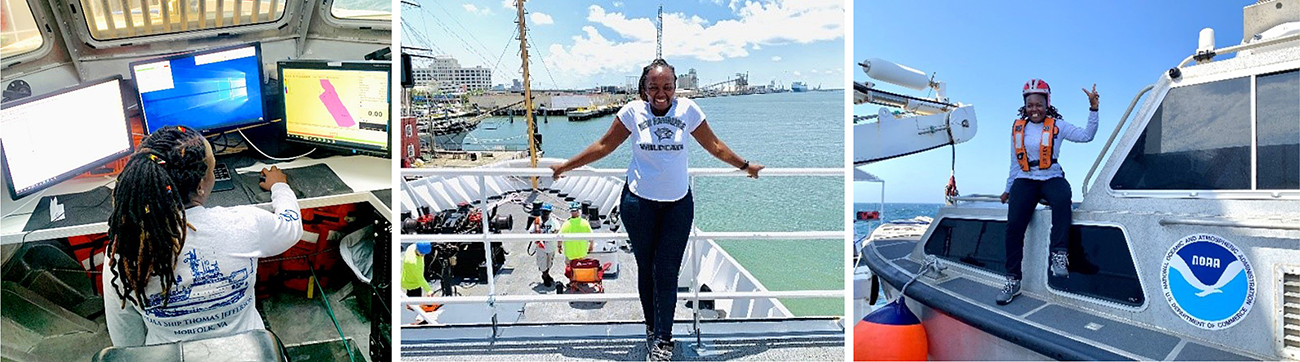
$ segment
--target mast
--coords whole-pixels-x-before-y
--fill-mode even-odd
[[[662,18],[663,14],[662,9],[662,4],[660,4],[658,9],[657,18],[656,31],[657,35],[656,44],[656,59],[662,59]]]
[[[526,38],[526,27],[523,3],[526,0],[516,0],[517,15],[517,19],[522,62],[525,111],[529,144],[530,167],[537,168],[537,151],[536,128],[533,115],[533,111],[534,107],[530,88],[529,61],[528,50]],[[538,189],[538,177],[531,177],[531,182],[534,192]]]

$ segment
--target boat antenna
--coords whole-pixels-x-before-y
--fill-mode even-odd
[[[537,154],[538,143],[535,123],[533,113],[534,106],[533,105],[530,84],[528,46],[527,48],[525,13],[523,5],[525,0],[516,0],[517,16],[517,20],[521,53],[523,77],[524,103],[525,105],[524,113],[527,124],[527,128],[529,144],[530,167],[536,168],[538,159]],[[534,176],[531,179],[531,186],[535,192],[538,188],[538,177]]]

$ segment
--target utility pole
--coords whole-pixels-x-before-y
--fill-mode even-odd
[[[537,153],[536,128],[533,115],[533,104],[530,86],[529,65],[528,46],[527,48],[525,13],[523,5],[525,0],[516,0],[517,15],[517,19],[522,62],[525,111],[529,144],[530,163],[530,167],[537,168]],[[531,177],[531,182],[534,192],[538,189],[538,177]]]

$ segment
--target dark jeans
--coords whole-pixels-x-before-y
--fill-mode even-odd
[[[671,341],[677,294],[677,280],[693,221],[694,207],[692,195],[689,191],[682,199],[670,202],[663,202],[645,199],[635,195],[625,187],[622,192],[620,206],[623,224],[629,236],[638,269],[638,290],[647,328],[659,339]]]
[[[1046,199],[1052,211],[1052,223],[1050,237],[1050,251],[1066,251],[1069,232],[1072,221],[1071,198],[1071,186],[1063,176],[1043,181],[1024,179],[1014,179],[1008,198],[1008,221],[1005,234],[1006,256],[1006,268],[1008,276],[1014,279],[1021,279],[1025,233],[1039,199]]]

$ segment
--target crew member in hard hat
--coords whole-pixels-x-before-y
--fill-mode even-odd
[[[561,225],[560,232],[564,234],[583,233],[591,233],[592,230],[588,221],[581,216],[581,205],[575,201],[569,203],[570,217]],[[593,244],[590,240],[574,239],[567,239],[562,242],[561,249],[562,250],[567,262],[579,259],[585,258],[593,248]]]
[[[433,291],[430,285],[424,276],[425,268],[425,256],[432,252],[432,244],[429,242],[418,242],[408,246],[402,255],[402,263],[400,285],[402,289],[406,291],[406,296],[413,297],[431,296]],[[427,323],[421,317],[417,317],[415,324]],[[407,309],[413,309],[414,307],[408,305]]]
[[[556,255],[557,246],[555,241],[551,240],[536,240],[532,246],[534,250],[534,255],[540,272],[543,283],[546,287],[552,287],[555,283],[549,273]],[[551,217],[553,207],[549,204],[543,204],[530,222],[529,232],[534,234],[555,233],[561,229],[558,221]]]
[[[1024,106],[1019,109],[1019,117],[1013,124],[1011,136],[1011,165],[1001,202],[1008,204],[1008,221],[1005,234],[1007,280],[996,301],[1000,305],[1008,304],[1020,291],[1020,285],[1025,233],[1037,203],[1044,198],[1051,208],[1052,218],[1050,241],[1049,271],[1053,277],[1068,277],[1068,236],[1071,223],[1071,188],[1058,161],[1063,139],[1084,144],[1093,139],[1098,129],[1099,96],[1093,84],[1092,90],[1082,89],[1091,104],[1086,127],[1079,127],[1064,121],[1055,107],[1051,105],[1051,89],[1045,81],[1033,78],[1023,86],[1022,93]]]
[[[663,361],[671,360],[674,349],[672,335],[677,293],[677,280],[694,216],[694,204],[689,187],[687,138],[692,138],[704,149],[717,159],[738,169],[755,179],[764,166],[747,160],[735,153],[712,131],[701,108],[690,99],[675,97],[675,69],[662,59],[656,59],[643,68],[638,87],[639,99],[627,103],[617,114],[605,135],[577,155],[561,164],[551,166],[554,178],[607,156],[630,138],[632,155],[619,205],[624,226],[627,231],[639,271],[638,289],[647,329],[647,342],[650,360]]]

